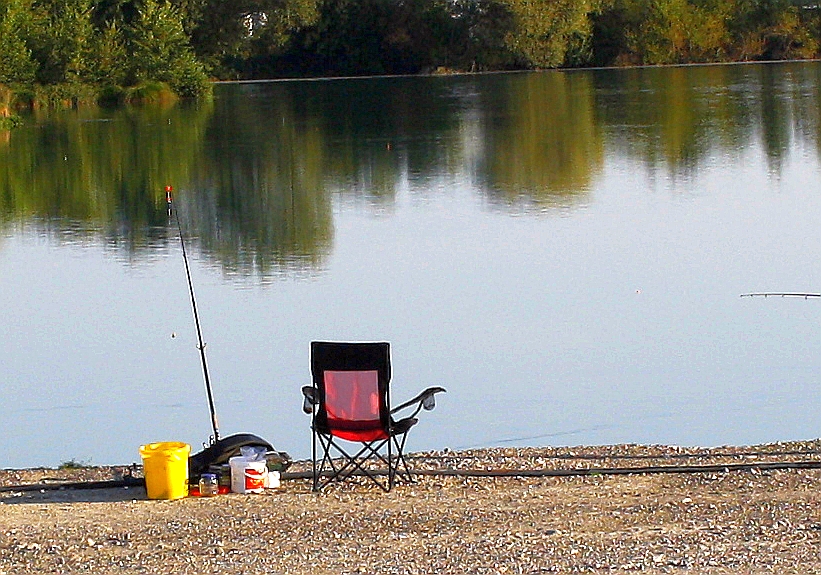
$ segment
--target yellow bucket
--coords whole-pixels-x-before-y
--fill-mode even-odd
[[[148,499],[163,499],[167,500],[182,498],[188,496],[188,459],[191,449],[190,445],[180,442],[163,442],[144,445],[139,448],[143,463],[143,467]]]

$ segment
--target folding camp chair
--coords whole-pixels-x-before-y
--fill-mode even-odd
[[[403,453],[408,431],[419,421],[415,417],[421,409],[432,410],[435,406],[435,393],[446,391],[440,387],[428,388],[411,400],[391,409],[389,385],[391,374],[389,342],[366,343],[311,342],[311,367],[313,384],[302,388],[304,399],[303,410],[312,416],[313,491],[318,491],[334,480],[343,480],[353,475],[362,475],[369,478],[385,491],[389,491],[393,486],[397,476],[408,481],[413,481]],[[410,416],[395,421],[391,414],[416,406]],[[375,461],[387,466],[387,481],[382,477],[383,473],[369,465]],[[332,447],[339,456],[335,459],[332,455]],[[318,447],[322,449],[318,459]]]

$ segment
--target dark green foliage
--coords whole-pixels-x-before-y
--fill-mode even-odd
[[[99,28],[103,28],[114,23],[119,23],[129,25],[135,21],[139,14],[139,10],[142,6],[142,2],[138,0],[95,0],[92,14],[92,20],[95,26]]]
[[[147,81],[158,81],[167,83],[177,94],[186,97],[194,97],[206,92],[207,78],[203,66],[195,57],[183,28],[181,19],[177,11],[167,3],[150,0],[145,0],[137,18],[128,31],[127,40],[131,55],[127,61],[129,85]]]
[[[622,7],[612,6],[608,9],[592,16],[593,35],[592,42],[592,57],[591,64],[595,66],[610,66],[616,63],[618,57],[627,57],[628,48],[626,34],[628,19],[628,15]]]
[[[229,79],[246,73],[255,66],[254,62],[278,56],[295,32],[313,23],[317,15],[318,0],[237,0],[230,2],[222,0],[170,0],[180,13],[185,31],[191,37],[191,44],[197,57],[212,74]]]
[[[41,0],[33,4],[32,13],[32,25],[28,32],[28,45],[37,64],[36,81],[43,85],[78,82],[84,79],[87,63],[90,56],[88,44],[92,36],[93,30],[90,19],[90,0]]]
[[[451,58],[444,66],[473,71],[507,69],[515,65],[515,57],[506,44],[506,38],[516,33],[514,14],[506,5],[496,0],[456,0],[451,4],[453,11],[452,23],[444,45]]]
[[[801,8],[789,0],[608,0],[594,17],[593,60],[596,65],[629,64],[664,64],[744,60],[763,60],[814,57],[818,55],[818,8]]]
[[[99,99],[109,103],[120,101],[126,90],[146,81],[164,82],[178,95],[188,97],[199,96],[210,91],[207,73],[194,54],[179,11],[164,0],[0,0],[0,82],[12,86],[19,95],[19,100],[32,106],[74,105]]]
[[[394,9],[400,6],[390,0],[325,0],[320,3],[319,17],[316,24],[303,30],[299,39],[299,49],[304,57],[301,72],[309,75],[324,74],[335,76],[418,72],[411,69],[407,61],[403,67],[395,67],[395,63],[402,62],[402,45],[407,39],[405,26],[393,27]]]
[[[92,83],[103,87],[116,86],[120,87],[125,86],[128,69],[122,64],[127,61],[127,50],[124,38],[116,21],[112,21],[96,31],[90,41],[90,48],[95,57],[90,58],[86,70],[86,79]]]
[[[0,0],[0,84],[25,84],[33,81],[37,68],[30,51],[26,45],[26,30],[30,29],[31,16],[30,3],[23,0]]]
[[[446,71],[507,69],[515,65],[515,56],[506,44],[506,38],[515,32],[513,15],[507,6],[498,0],[320,0],[316,22],[291,33],[285,48],[273,61],[269,58],[267,71],[274,74],[313,75],[413,74],[441,69]]]

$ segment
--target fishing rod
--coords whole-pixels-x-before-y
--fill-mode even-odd
[[[780,297],[784,298],[789,297],[794,297],[806,299],[813,298],[821,298],[821,293],[786,292],[759,292],[757,293],[749,293],[741,294],[740,297]]]
[[[172,217],[172,212],[176,219],[188,283],[191,302],[198,340],[198,348],[200,352],[201,361],[209,407],[213,432],[210,443],[212,445],[220,440],[218,423],[210,380],[207,365],[205,350],[206,345],[203,340],[193,286],[182,229],[178,211],[179,210],[173,209],[173,204],[172,193],[173,189],[170,185],[165,187],[168,217]]]
[[[270,443],[258,436],[248,433],[241,433],[222,438],[220,436],[212,389],[208,371],[205,350],[206,345],[203,341],[201,329],[182,227],[178,211],[173,207],[172,186],[166,186],[165,191],[169,219],[175,215],[180,240],[197,334],[201,361],[211,419],[213,434],[208,445],[203,444],[204,450],[190,456],[188,460],[188,475],[193,477],[206,472],[214,465],[227,464],[232,456],[240,455],[242,447],[249,446],[261,448],[267,453],[273,451],[274,447]],[[289,463],[291,458],[284,452],[278,452],[279,456]]]

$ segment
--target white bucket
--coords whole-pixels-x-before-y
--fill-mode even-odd
[[[268,471],[266,461],[253,461],[241,456],[236,456],[229,459],[229,463],[231,471],[231,490],[236,493],[260,493],[264,490],[267,480]]]
[[[266,484],[265,487],[269,489],[279,489],[281,486],[281,477],[279,471],[268,471]]]

